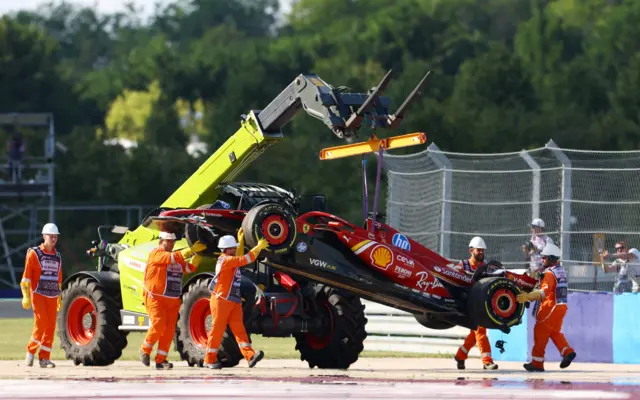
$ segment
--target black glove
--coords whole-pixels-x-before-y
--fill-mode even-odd
[[[504,265],[500,262],[495,260],[491,260],[488,262],[488,266],[490,266],[498,268],[502,268],[503,266]]]
[[[481,279],[485,274],[488,268],[489,267],[485,264],[481,264],[476,270],[473,275],[473,280],[477,281]]]

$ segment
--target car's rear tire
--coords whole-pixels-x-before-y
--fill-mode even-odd
[[[367,321],[364,311],[365,307],[361,302],[360,298],[323,285],[319,285],[316,297],[317,303],[326,311],[328,325],[324,334],[316,335],[309,333],[297,333],[293,335],[296,341],[296,348],[300,353],[301,361],[307,361],[310,368],[316,367],[326,369],[346,369],[356,361],[364,348],[364,341],[367,336],[365,328]]]
[[[183,295],[175,336],[175,349],[180,355],[182,360],[187,361],[189,366],[202,366],[204,362],[205,352],[207,344],[208,334],[211,328],[210,294],[208,287],[211,277],[197,280],[191,284]],[[218,359],[225,368],[235,367],[242,360],[243,356],[228,326],[218,351]]]
[[[520,323],[525,309],[524,304],[518,303],[516,297],[520,290],[511,279],[499,277],[493,277],[491,278],[484,278],[474,283],[469,292],[467,304],[468,314],[479,325],[489,329],[497,329],[508,333],[511,327]]]
[[[260,239],[266,239],[270,246],[263,251],[274,254],[284,254],[288,253],[292,250],[297,234],[296,219],[295,212],[288,207],[282,205],[277,203],[266,203],[252,208],[246,215],[242,223],[242,227],[244,234],[247,246],[254,247]]]
[[[108,293],[107,289],[100,283],[88,277],[79,277],[70,282],[62,293],[63,303],[57,318],[58,335],[61,347],[65,352],[67,358],[73,361],[75,365],[94,366],[106,366],[111,364],[121,357],[123,349],[127,346],[127,332],[120,331],[117,327],[121,325],[121,318],[120,314],[121,302],[119,294],[115,293]]]

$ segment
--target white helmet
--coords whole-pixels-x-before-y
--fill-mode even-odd
[[[543,220],[539,218],[535,218],[531,223],[531,226],[542,227],[540,228],[545,228],[545,224]]]
[[[469,243],[469,248],[487,249],[485,242],[481,237],[477,236],[473,238],[472,238],[470,242]]]
[[[221,237],[218,243],[218,247],[222,250],[230,248],[234,248],[239,246],[239,244],[236,240],[234,236],[230,235],[226,235],[222,237]]]
[[[161,231],[159,235],[160,240],[161,239],[168,240],[176,240],[177,238],[175,234],[173,233],[172,233]]]
[[[42,234],[53,234],[58,235],[60,234],[57,226],[53,223],[48,223],[46,224],[45,224],[42,230]]]
[[[543,249],[540,254],[543,256],[550,256],[558,258],[560,258],[562,254],[561,255],[561,250],[556,245],[549,243]]]

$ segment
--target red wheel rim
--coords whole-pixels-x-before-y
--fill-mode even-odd
[[[331,341],[333,335],[334,329],[334,324],[333,315],[330,308],[328,304],[325,303],[324,306],[326,308],[330,318],[330,328],[327,334],[320,336],[315,335],[311,333],[305,333],[305,339],[310,348],[317,350],[320,350],[326,347]]]
[[[289,233],[289,229],[288,225],[283,217],[279,215],[270,215],[263,221],[262,226],[262,234],[264,238],[268,241],[270,245],[279,245],[285,242],[287,238]]]
[[[96,311],[93,303],[88,297],[76,297],[73,301],[69,308],[67,316],[67,331],[72,341],[77,345],[88,345],[94,338],[96,326]]]
[[[207,298],[198,299],[191,309],[189,317],[189,327],[191,336],[194,343],[199,347],[205,348],[207,345],[208,335],[207,322],[207,318],[211,315],[209,299]]]
[[[491,302],[492,308],[495,314],[500,317],[507,318],[511,317],[515,312],[517,303],[515,294],[511,291],[507,289],[500,289],[495,292],[492,297]]]

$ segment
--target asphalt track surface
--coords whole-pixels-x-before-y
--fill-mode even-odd
[[[501,399],[640,399],[640,365],[628,365],[573,363],[568,369],[562,370],[555,363],[546,365],[547,371],[543,373],[528,373],[522,369],[522,363],[500,362],[498,371],[483,371],[479,359],[468,359],[466,370],[458,371],[452,359],[400,359],[368,358],[359,360],[347,370],[327,370],[309,369],[306,363],[295,360],[264,360],[251,370],[243,363],[235,368],[216,370],[189,367],[184,362],[175,362],[173,370],[161,371],[142,366],[139,362],[123,361],[108,367],[91,367],[75,366],[69,361],[57,361],[56,369],[27,368],[22,361],[0,361],[0,398],[5,399],[170,399],[238,398],[249,399],[376,399],[385,398],[408,399],[441,399],[462,398],[502,400]]]

